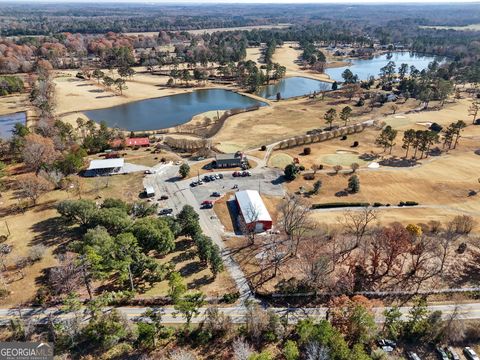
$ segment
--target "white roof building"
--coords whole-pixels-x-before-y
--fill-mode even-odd
[[[99,170],[103,169],[122,168],[124,165],[124,159],[122,158],[112,158],[110,159],[101,159],[91,160],[90,164],[87,170]]]
[[[235,194],[238,205],[239,205],[240,211],[246,223],[249,224],[253,222],[272,222],[272,219],[258,191],[252,190],[245,190],[243,191],[239,191]]]

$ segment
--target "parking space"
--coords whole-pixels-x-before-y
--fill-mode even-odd
[[[191,187],[191,190],[198,202],[200,203],[206,200],[210,200],[214,201],[219,198],[211,195],[216,192],[223,196],[226,192],[245,190],[257,190],[263,194],[275,196],[284,196],[284,192],[280,178],[281,173],[274,170],[266,170],[260,173],[253,172],[251,176],[239,177],[232,176],[232,172],[222,172],[223,176],[223,179],[217,179],[213,181],[205,182],[201,185]],[[190,186],[192,180],[186,185]]]

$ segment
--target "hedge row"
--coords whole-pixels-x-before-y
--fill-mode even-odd
[[[333,202],[331,203],[313,204],[311,209],[321,209],[332,208],[353,207],[366,207],[370,206],[370,203],[364,202]],[[415,206],[419,205],[419,203],[414,201],[402,201],[397,205],[401,207],[406,206]],[[385,204],[377,202],[376,202],[371,206],[376,207],[381,207],[385,206],[389,208],[390,204]]]
[[[366,207],[370,206],[370,203],[360,202],[333,202],[331,203],[313,204],[311,209],[319,209],[332,208],[353,207]]]

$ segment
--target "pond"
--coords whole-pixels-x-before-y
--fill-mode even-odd
[[[302,77],[291,77],[282,79],[276,83],[264,86],[263,86],[255,93],[259,96],[269,99],[276,99],[277,93],[280,93],[283,99],[305,95],[320,91],[331,90],[331,83]]]
[[[12,131],[16,123],[21,123],[25,124],[26,122],[26,113],[24,112],[19,112],[17,113],[8,114],[4,115],[0,115],[0,138],[5,139],[9,139],[12,135]]]
[[[426,68],[430,62],[436,60],[440,62],[444,60],[434,56],[419,55],[408,52],[394,52],[380,55],[369,59],[355,59],[351,60],[352,66],[347,66],[335,68],[326,68],[325,73],[332,79],[339,82],[343,82],[342,74],[346,69],[350,69],[352,73],[357,75],[360,80],[367,80],[370,76],[379,77],[380,69],[383,67],[390,61],[394,61],[397,68],[404,62],[410,66],[414,65],[420,71]]]
[[[204,89],[187,93],[156,98],[138,101],[113,107],[95,110],[84,111],[84,114],[94,121],[99,122],[103,121],[110,127],[116,127],[130,131],[155,130],[180,125],[190,121],[193,116],[205,112],[215,110],[227,110],[237,108],[246,108],[257,105],[263,106],[267,104],[251,98],[231,91],[220,89]]]

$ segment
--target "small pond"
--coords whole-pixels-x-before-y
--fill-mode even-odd
[[[352,66],[347,66],[335,68],[328,68],[324,71],[332,79],[339,82],[343,82],[342,74],[346,69],[350,69],[352,73],[357,75],[360,80],[367,80],[370,76],[379,77],[380,69],[383,67],[390,61],[394,61],[397,68],[403,63],[409,64],[409,67],[413,65],[420,71],[426,68],[430,62],[436,60],[440,62],[444,60],[444,59],[433,56],[421,55],[408,52],[394,52],[392,53],[383,54],[369,59],[355,59],[351,60]]]
[[[280,93],[283,99],[310,94],[314,92],[329,90],[331,90],[331,83],[302,77],[290,77],[288,78],[284,78],[273,84],[262,86],[256,93],[257,95],[267,99],[276,99],[277,93]]]
[[[99,122],[103,121],[110,127],[118,127],[130,131],[155,130],[179,125],[190,121],[192,117],[198,114],[214,110],[227,110],[237,108],[246,108],[257,105],[263,106],[267,104],[254,99],[231,91],[220,89],[204,89],[187,93],[156,98],[138,101],[109,108],[94,110],[84,111],[84,114],[94,121]]]
[[[24,112],[19,112],[17,113],[8,114],[4,115],[0,115],[0,138],[5,139],[9,139],[12,135],[12,131],[16,123],[21,123],[25,124],[26,122],[26,113]]]

